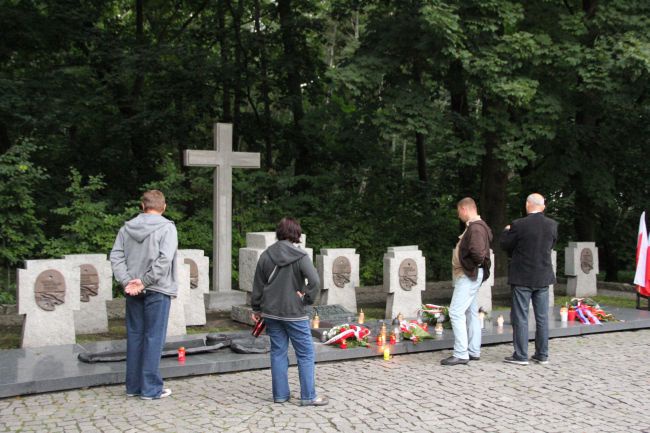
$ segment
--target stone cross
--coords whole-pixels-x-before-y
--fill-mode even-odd
[[[213,290],[219,292],[231,292],[232,254],[232,168],[260,168],[260,153],[232,152],[232,124],[215,123],[213,131],[214,150],[184,150],[184,165],[192,167],[214,167],[213,193]]]

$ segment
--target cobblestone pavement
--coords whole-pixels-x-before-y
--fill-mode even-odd
[[[330,405],[325,407],[301,407],[294,403],[273,404],[270,396],[271,382],[269,370],[187,378],[167,381],[174,393],[170,398],[153,401],[125,397],[123,386],[109,386],[0,400],[0,431],[85,432],[407,432],[650,432],[650,330],[550,340],[551,362],[547,365],[516,366],[502,363],[503,357],[511,354],[511,345],[484,346],[480,361],[465,366],[443,367],[438,362],[449,355],[449,351],[396,356],[389,362],[379,358],[316,365],[319,394],[330,397]],[[293,398],[299,398],[297,371],[293,366],[290,371]]]

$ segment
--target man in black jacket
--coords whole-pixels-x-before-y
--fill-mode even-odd
[[[530,360],[543,364],[548,364],[548,320],[549,298],[548,287],[556,281],[552,265],[551,253],[558,236],[558,223],[542,214],[545,208],[544,197],[534,192],[527,197],[526,206],[527,216],[514,221],[511,226],[506,226],[500,238],[501,247],[506,250],[511,258],[509,268],[508,281],[512,289],[512,303],[511,318],[513,329],[514,354],[505,358],[505,362],[522,365],[528,365],[528,311],[531,298],[536,322],[535,353]]]

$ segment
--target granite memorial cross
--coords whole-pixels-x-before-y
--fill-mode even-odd
[[[232,168],[260,168],[260,153],[232,152],[232,124],[216,123],[213,130],[214,150],[184,150],[184,165],[192,167],[214,167],[213,194],[213,289],[222,300],[214,299],[219,304],[221,302],[240,304],[244,301],[239,302],[235,299],[236,293],[232,290],[231,281],[232,258],[231,254],[232,242]],[[228,305],[216,305],[217,309],[230,309]],[[208,308],[212,309],[214,300],[210,300]],[[232,299],[230,302],[226,299],[229,294]],[[245,295],[242,291],[242,298],[245,299]]]

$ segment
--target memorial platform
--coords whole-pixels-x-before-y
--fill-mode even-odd
[[[124,350],[127,344],[124,340],[74,344],[26,349],[0,350],[0,398],[71,389],[123,383],[125,376],[125,361],[86,364],[78,360],[78,353],[117,350]],[[236,354],[226,347],[212,352],[188,355],[185,363],[181,364],[173,357],[161,359],[161,369],[163,377],[170,378],[270,368],[269,354]],[[650,328],[650,311],[621,308],[609,308],[602,306],[609,312],[613,313],[619,321],[605,323],[601,325],[584,325],[577,322],[563,323],[558,320],[559,315],[557,307],[549,324],[549,334],[551,338],[573,337],[587,334],[623,331]],[[338,347],[326,346],[314,338],[317,362],[339,361],[384,355],[373,343],[369,348],[338,349]],[[390,346],[392,355],[451,349],[453,345],[453,331],[445,329],[443,335],[436,335],[417,344],[407,341]],[[509,322],[509,310],[495,310],[493,314],[493,320],[486,322],[482,339],[483,345],[507,343],[512,341],[512,329]],[[500,314],[505,317],[504,327],[497,327],[495,318]],[[167,343],[177,341],[181,345],[184,337],[169,339]],[[290,363],[295,366],[295,356],[290,352]],[[534,321],[530,329],[530,338],[534,337]],[[192,334],[191,339],[204,337],[200,334]],[[369,327],[376,328],[374,321]]]

